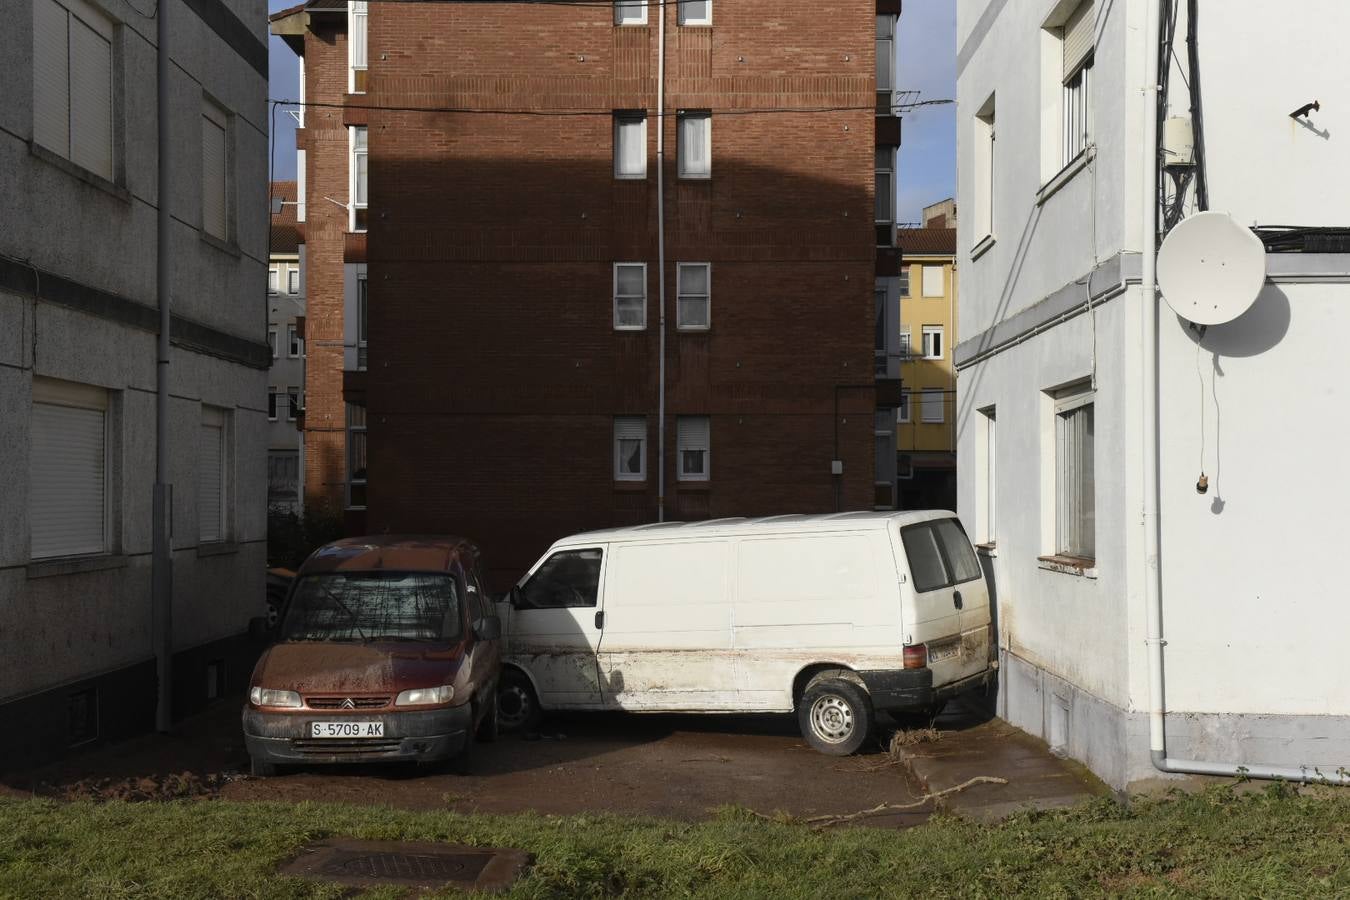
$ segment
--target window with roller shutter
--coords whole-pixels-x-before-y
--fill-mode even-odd
[[[202,227],[205,232],[222,240],[229,240],[228,167],[228,118],[226,113],[210,101],[204,101],[201,120],[202,136]]]
[[[113,22],[82,0],[34,0],[33,138],[36,143],[107,180],[114,181],[113,114]]]
[[[615,467],[614,476],[616,481],[644,481],[646,477],[645,468],[647,427],[645,416],[626,416],[614,418],[614,427]]]
[[[107,553],[110,549],[108,392],[100,388],[34,377],[32,391],[29,503],[30,557],[34,560]]]
[[[682,481],[706,481],[710,479],[710,419],[706,416],[679,416],[677,420],[678,479]]]
[[[198,445],[198,505],[199,543],[221,542],[228,538],[228,412],[222,409],[203,406]]]

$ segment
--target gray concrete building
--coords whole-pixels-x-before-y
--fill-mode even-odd
[[[268,484],[267,501],[270,509],[301,513],[303,509],[303,432],[300,427],[303,411],[305,376],[304,318],[305,312],[304,243],[297,217],[297,186],[295,181],[273,181],[271,187],[272,218],[268,281],[268,340],[272,357],[268,375]]]
[[[167,200],[171,217],[172,306],[169,422],[173,576],[174,714],[180,716],[246,685],[250,664],[246,620],[264,610],[268,347],[263,309],[268,250],[265,4],[260,0],[19,0],[6,4],[0,51],[9,62],[0,113],[0,471],[0,716],[12,726],[0,746],[0,769],[49,758],[75,746],[151,729],[155,723],[156,684],[151,605],[152,499],[156,456],[157,206]],[[157,191],[156,18],[168,11],[171,38],[169,137],[175,152],[169,198]]]

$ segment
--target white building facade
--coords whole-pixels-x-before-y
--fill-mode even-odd
[[[173,581],[174,715],[180,716],[246,686],[251,666],[247,619],[264,611],[267,320],[263,308],[268,247],[265,5],[259,0],[130,3],[125,0],[23,0],[6,4],[0,47],[9,63],[0,121],[0,443],[0,714],[15,728],[0,750],[0,768],[50,759],[68,748],[154,728],[157,690],[151,599],[152,499],[155,474],[157,349],[156,224],[159,203],[169,203],[172,279],[169,428]],[[171,42],[169,139],[176,152],[170,197],[157,195],[156,16],[168,12]]]
[[[1201,207],[1228,213],[1267,242],[1267,282],[1248,313],[1200,333],[1158,301],[1158,453],[1146,444],[1147,342],[1142,252],[1147,242],[1145,115],[1155,113],[1146,62],[1149,36],[1160,32],[1144,0],[959,0],[957,25],[960,318],[958,397],[959,511],[982,548],[996,591],[1001,654],[999,713],[1122,788],[1161,774],[1150,761],[1149,562],[1145,512],[1146,467],[1158,464],[1166,755],[1243,766],[1350,766],[1350,689],[1334,563],[1340,546],[1336,513],[1350,501],[1350,483],[1340,467],[1350,429],[1338,411],[1350,396],[1340,336],[1350,325],[1350,85],[1336,62],[1350,9],[1335,0],[1310,0],[1294,10],[1248,0],[1200,0],[1195,26],[1199,59],[1188,62],[1186,3],[1178,6],[1164,118],[1190,119],[1193,84],[1203,101],[1203,154],[1187,151],[1184,126],[1159,128],[1164,161],[1158,233]],[[1316,98],[1322,108],[1300,118],[1289,115]],[[1196,192],[1203,167],[1207,204]]]

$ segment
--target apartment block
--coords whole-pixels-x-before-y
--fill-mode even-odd
[[[245,687],[251,666],[246,621],[264,610],[266,375],[269,360],[262,308],[268,249],[266,215],[266,51],[262,4],[249,0],[195,0],[190,4],[161,2],[172,39],[168,135],[175,152],[169,196],[157,192],[156,21],[123,0],[22,0],[6,4],[0,46],[8,63],[5,96],[0,105],[0,191],[5,211],[0,233],[0,470],[6,472],[0,505],[0,715],[16,726],[0,747],[0,769],[45,760],[77,747],[153,728],[158,681],[152,635],[152,515],[156,454],[156,382],[159,305],[156,283],[156,221],[161,204],[168,205],[171,279],[168,432],[173,592],[173,712],[178,717]]]
[[[898,360],[883,339],[878,369],[875,317],[897,315],[899,267],[894,241],[894,161],[900,126],[892,105],[898,3],[849,2],[824,20],[812,10],[762,2],[525,6],[513,4],[335,4],[319,0],[273,15],[272,29],[303,57],[305,113],[298,137],[306,237],[306,502],[344,511],[350,531],[464,532],[482,543],[498,583],[511,581],[556,537],[587,528],[675,519],[855,509],[894,505],[894,404],[898,402]]]
[[[296,181],[274,181],[271,185],[271,229],[267,295],[268,317],[268,343],[272,358],[268,373],[267,413],[268,423],[268,480],[267,501],[269,509],[299,513],[303,510],[302,491],[303,432],[299,424],[303,413],[305,392],[305,339],[304,245],[299,222]]]

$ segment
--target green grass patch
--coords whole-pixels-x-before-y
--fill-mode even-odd
[[[697,824],[609,816],[491,816],[332,805],[179,801],[160,803],[66,803],[48,800],[0,800],[0,897],[339,897],[343,888],[277,876],[276,869],[308,842],[329,837],[424,840],[524,848],[538,861],[510,897],[962,897],[1143,895],[1148,896],[1350,896],[1350,792],[1313,797],[1275,786],[1242,796],[1227,788],[1121,806],[1106,798],[1066,812],[1023,814],[997,826],[983,826],[941,817],[906,832],[861,827],[816,831],[791,823],[765,821],[730,807]],[[364,896],[400,896],[393,889]]]

